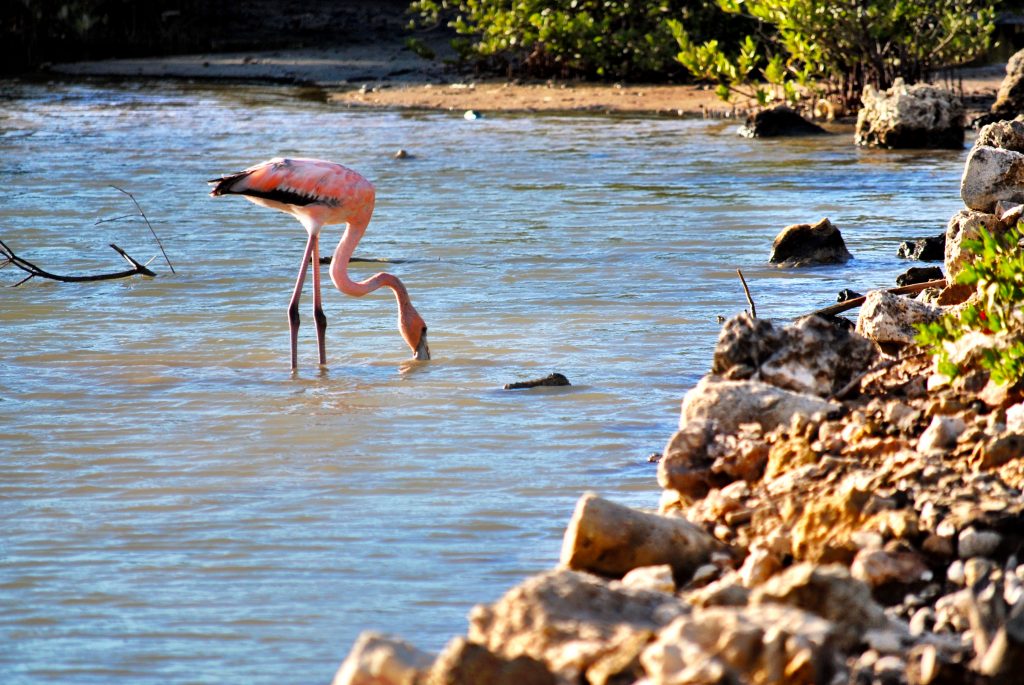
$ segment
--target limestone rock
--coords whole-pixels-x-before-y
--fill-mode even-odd
[[[829,682],[834,670],[834,641],[832,624],[810,613],[791,607],[767,604],[749,607],[710,607],[679,618],[659,633],[657,640],[643,651],[641,662],[650,685],[749,683],[800,685]]]
[[[495,655],[482,646],[468,641],[464,638],[458,636],[447,645],[432,666],[423,685],[556,685],[556,680],[553,674],[540,662],[527,656],[520,656],[513,659],[504,659]]]
[[[976,146],[986,146],[1024,153],[1024,122],[1017,120],[995,122],[982,127],[974,144]]]
[[[633,589],[663,592],[671,594],[676,590],[672,567],[668,564],[638,567],[626,573],[621,580],[622,584],[626,587]]]
[[[747,588],[754,588],[767,580],[782,568],[782,563],[777,554],[762,544],[757,544],[752,546],[739,571],[742,585]]]
[[[788,267],[797,267],[818,264],[835,264],[844,263],[852,258],[839,231],[826,217],[815,224],[794,224],[783,229],[775,238],[769,259],[770,263]]]
[[[841,406],[812,395],[789,391],[758,381],[728,381],[709,374],[687,393],[682,404],[680,425],[685,426],[688,422],[704,419],[713,420],[721,433],[735,433],[741,424],[758,423],[766,433],[780,425],[788,425],[796,415],[810,417],[816,414],[826,415],[839,411]]]
[[[912,324],[933,322],[941,316],[942,312],[941,308],[883,291],[877,290],[868,293],[860,310],[856,326],[856,332],[865,337],[876,342],[903,345],[912,343],[917,333]]]
[[[701,528],[683,518],[644,512],[626,507],[587,493],[580,498],[564,535],[560,563],[569,568],[619,578],[638,567],[670,564],[677,580],[687,580],[697,568],[708,561],[712,552],[722,549],[722,545]]]
[[[900,244],[897,253],[897,257],[908,259],[922,261],[942,261],[944,258],[945,242],[946,239],[945,232],[937,236],[916,239],[912,241],[905,241]]]
[[[689,611],[689,607],[673,596],[663,593],[628,589],[617,583],[610,583],[590,575],[568,570],[556,570],[531,577],[509,591],[494,604],[477,606],[471,611],[468,639],[507,661],[524,655],[541,662],[563,683],[578,683],[589,669],[617,655],[630,664],[659,629]]]
[[[1024,112],[1024,49],[1011,56],[1006,67],[1006,74],[999,88],[996,99],[991,108],[992,114],[1006,118],[1012,118],[1019,114]]]
[[[740,135],[750,138],[756,138],[815,135],[827,134],[826,130],[804,118],[794,110],[784,105],[779,105],[772,108],[761,110],[749,116],[744,125],[739,130]]]
[[[754,318],[746,311],[728,319],[722,326],[712,358],[711,373],[719,375],[731,380],[748,379],[755,375],[763,362],[770,358],[782,344],[783,334],[768,319]]]
[[[414,685],[430,666],[433,660],[430,655],[399,639],[385,636],[367,630],[361,634],[334,677],[331,685]]]
[[[713,485],[713,476],[710,471],[714,460],[709,454],[708,448],[714,438],[715,428],[714,422],[709,420],[697,420],[688,422],[677,431],[668,442],[658,463],[657,476],[659,485],[664,489],[674,490],[693,499],[703,497]]]
[[[945,264],[946,276],[950,283],[955,282],[957,274],[962,271],[973,253],[964,250],[964,241],[976,241],[980,239],[982,228],[993,234],[1002,234],[1006,229],[1000,219],[995,215],[971,209],[963,209],[950,217],[949,222],[946,226],[946,257]]]
[[[993,213],[998,202],[1018,204],[1024,201],[1024,153],[985,145],[975,145],[969,153],[961,180],[961,197],[968,208],[987,213]]]
[[[875,360],[877,353],[869,341],[860,335],[837,327],[821,317],[807,316],[783,329],[784,336],[783,344],[762,364],[759,375],[761,379],[777,387],[798,392],[827,396],[845,386],[853,376],[868,368]]]
[[[845,386],[854,375],[869,367],[875,361],[876,351],[869,341],[818,316],[806,316],[778,331],[767,320],[751,318],[748,313],[743,313],[728,320],[723,326],[713,358],[712,371],[732,379],[757,378],[777,387],[798,392],[827,396]]]
[[[881,93],[869,85],[865,87],[862,97],[863,106],[858,115],[856,126],[855,141],[858,145],[889,148],[961,149],[964,142],[964,109],[960,99],[948,90],[925,84],[906,85],[902,79],[896,79],[890,89]]]
[[[1002,543],[1002,537],[998,532],[987,530],[978,530],[973,527],[968,527],[958,533],[957,548],[959,556],[964,559],[968,559],[976,557],[991,557]]]
[[[930,580],[933,575],[919,554],[911,552],[892,552],[880,549],[863,549],[858,553],[850,567],[851,576],[875,588],[892,583],[908,585]]]
[[[919,439],[917,447],[919,452],[924,453],[936,452],[940,453],[947,452],[956,445],[957,439],[966,428],[964,421],[957,417],[935,415],[929,425]]]
[[[840,564],[819,566],[803,561],[777,574],[755,589],[751,597],[751,603],[755,605],[774,603],[790,605],[813,613],[834,623],[837,639],[842,646],[849,647],[857,644],[865,631],[871,628],[880,628],[886,626],[886,620],[882,607],[872,599],[869,587],[863,582],[852,577],[848,569]]]

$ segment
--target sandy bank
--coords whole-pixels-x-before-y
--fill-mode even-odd
[[[688,116],[723,116],[737,111],[705,86],[571,83],[522,83],[499,80],[478,80],[455,71],[444,62],[452,57],[450,48],[442,43],[430,46],[439,57],[432,60],[422,59],[398,40],[315,49],[185,55],[135,59],[118,59],[50,65],[49,72],[62,75],[113,78],[161,78],[203,81],[239,81],[310,85],[325,89],[329,102],[352,107],[498,111],[507,112],[600,112]],[[1004,74],[1004,64],[964,70],[954,85],[961,89],[970,115],[988,110]]]

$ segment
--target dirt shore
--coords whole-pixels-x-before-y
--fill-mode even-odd
[[[479,80],[455,70],[448,63],[454,55],[442,40],[430,45],[438,57],[431,60],[420,58],[397,39],[327,48],[106,60],[51,65],[47,71],[62,75],[113,78],[160,78],[205,81],[244,81],[316,86],[324,89],[328,101],[348,107],[393,108],[494,112],[600,112],[680,116],[726,116],[742,114],[744,107],[723,102],[707,86],[686,85],[599,84],[575,82],[520,83],[501,80]],[[1005,74],[1005,64],[962,70],[953,86],[961,90],[970,116],[987,111]]]

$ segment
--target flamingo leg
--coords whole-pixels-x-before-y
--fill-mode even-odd
[[[322,305],[321,290],[321,277],[318,244],[318,236],[314,236],[310,262],[313,270],[313,295],[314,315],[319,357],[319,364],[322,366],[326,365],[325,336],[327,321]]]
[[[311,255],[316,248],[317,236],[310,232],[293,292],[288,308],[288,314],[290,329],[291,357],[291,368],[294,372],[297,368],[297,343],[300,321],[298,305],[307,270],[311,260]]]

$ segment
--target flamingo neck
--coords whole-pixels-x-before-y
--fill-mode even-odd
[[[378,273],[362,281],[353,281],[348,274],[348,265],[356,247],[365,232],[365,227],[350,223],[346,225],[346,229],[337,247],[334,252],[330,268],[330,277],[337,288],[346,295],[361,297],[384,287],[390,288],[395,294],[401,314],[416,313],[412,305],[407,290],[398,278],[388,273]]]

